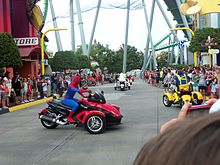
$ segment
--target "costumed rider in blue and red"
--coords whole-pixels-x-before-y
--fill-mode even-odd
[[[187,84],[188,80],[188,76],[185,75],[187,74],[183,74],[185,73],[181,70],[180,69],[176,75],[175,79],[176,83],[176,85],[179,91],[179,86],[185,84]]]
[[[86,97],[82,94],[86,92],[92,93],[91,92],[91,90],[85,90],[79,89],[80,77],[81,76],[75,75],[72,82],[68,85],[68,88],[63,100],[62,103],[68,106],[71,106],[72,107],[72,111],[70,112],[68,118],[66,119],[70,122],[75,122],[75,121],[72,117],[72,116],[75,112],[77,109],[79,105],[77,101],[79,100],[75,98],[74,97],[76,92],[78,92],[82,97]]]

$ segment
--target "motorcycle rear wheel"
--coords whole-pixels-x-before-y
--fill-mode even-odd
[[[57,127],[59,125],[53,122],[51,122],[41,119],[41,123],[45,128],[49,129],[53,129]],[[45,114],[43,114],[49,117],[53,117],[51,115]]]

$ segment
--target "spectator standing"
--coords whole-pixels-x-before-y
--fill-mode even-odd
[[[48,92],[47,85],[47,81],[44,79],[42,83],[43,97],[43,98],[47,98],[47,90]]]
[[[198,86],[199,92],[201,92],[203,96],[203,101],[205,101],[206,97],[206,93],[207,89],[206,82],[205,70],[202,66],[200,69],[199,82]]]
[[[37,97],[38,99],[43,98],[43,90],[42,85],[43,81],[42,76],[38,75],[37,78],[37,82],[38,96]]]
[[[216,98],[217,86],[217,78],[214,78],[211,85],[211,98]]]
[[[32,87],[33,91],[33,100],[37,99],[38,94],[37,81],[35,77],[34,76],[32,81],[33,81]]]
[[[6,79],[3,79],[2,84],[1,83],[0,87],[2,91],[2,96],[1,94],[2,98],[2,107],[3,109],[7,109],[9,107],[5,106],[7,105],[8,89],[6,85],[7,82]]]
[[[55,74],[53,74],[51,78],[51,89],[53,94],[56,94],[57,92],[57,83],[58,85],[57,73]]]
[[[61,77],[59,77],[58,85],[57,85],[59,93],[59,96],[62,97],[63,93],[64,85],[63,78]]]
[[[24,78],[23,81],[23,98],[25,103],[26,103],[30,102],[27,100],[28,86],[27,78]]]
[[[28,91],[27,96],[28,94],[28,99],[29,101],[33,101],[33,84],[32,86],[33,83],[29,77],[28,80]]]
[[[2,91],[1,87],[2,81],[2,77],[0,75],[0,110],[2,110]]]
[[[195,69],[195,71],[193,71],[192,79],[193,83],[193,91],[196,92],[198,91],[198,86],[199,78],[198,73]]]
[[[20,76],[18,72],[16,72],[14,77],[12,79],[12,87],[15,93],[15,104],[18,104],[19,102],[20,99],[21,101],[21,83]]]
[[[51,96],[51,81],[48,77],[46,80],[47,84],[47,97]]]
[[[2,79],[6,81],[6,85],[8,89],[8,92],[6,101],[6,105],[9,107],[10,106],[10,102],[9,98],[11,97],[12,87],[12,83],[10,78],[9,75],[10,72],[6,71],[5,75],[6,76]]]

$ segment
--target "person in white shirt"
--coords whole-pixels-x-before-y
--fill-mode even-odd
[[[43,94],[45,99],[47,97],[47,93],[48,89],[47,84],[47,82],[44,78],[42,85],[43,89]]]
[[[126,81],[126,80],[123,73],[120,73],[118,80],[121,81]]]

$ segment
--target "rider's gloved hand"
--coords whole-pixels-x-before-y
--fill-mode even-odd
[[[87,93],[85,92],[90,93],[93,91],[89,90],[85,90],[81,89],[80,92],[81,93]]]
[[[81,89],[79,94],[83,97],[85,97],[86,99],[86,96],[82,93],[91,93],[93,91],[89,90],[85,90]]]

